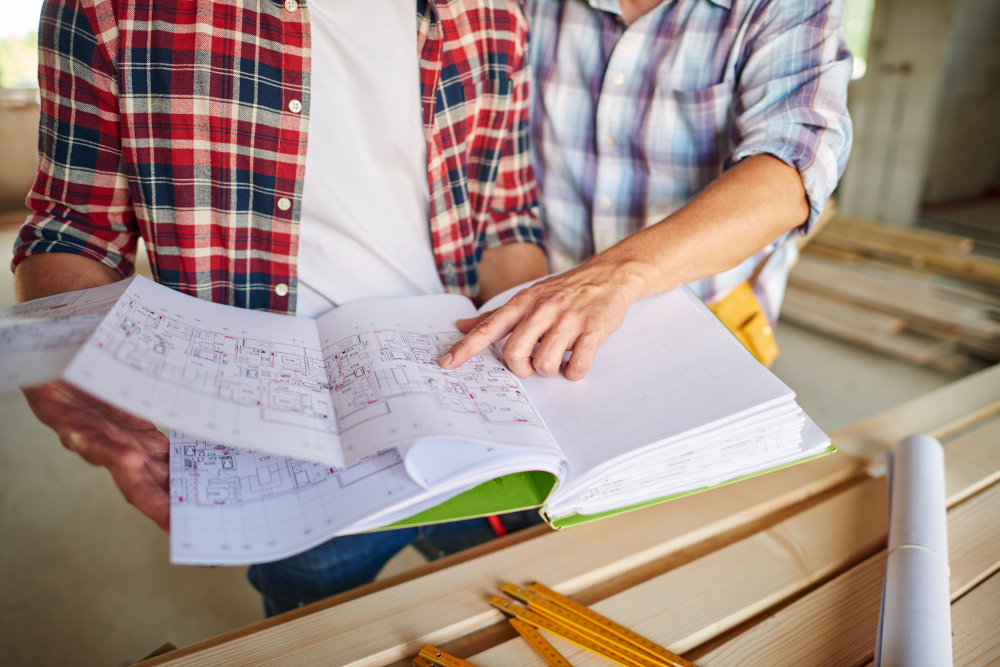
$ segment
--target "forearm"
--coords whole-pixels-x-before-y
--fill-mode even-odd
[[[28,256],[18,264],[15,271],[15,295],[18,303],[66,292],[90,288],[112,283],[121,279],[121,275],[112,269],[90,258],[70,253],[52,252]]]
[[[785,233],[803,224],[808,218],[809,208],[801,178],[796,170],[773,156],[757,155],[746,159],[725,173],[686,205],[662,221],[631,236],[589,260],[588,264],[602,265],[615,272],[637,299],[646,298],[733,268]]]
[[[480,301],[484,302],[505,290],[528,281],[547,275],[547,265],[544,252],[539,246],[532,243],[511,243],[484,250],[479,264]]]

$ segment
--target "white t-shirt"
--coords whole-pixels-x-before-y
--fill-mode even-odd
[[[439,293],[443,291],[431,250],[428,205],[427,153],[420,102],[416,7],[414,0],[314,0],[309,3],[312,46],[310,121],[302,204],[298,258],[298,315],[313,317],[337,305],[363,298]]]

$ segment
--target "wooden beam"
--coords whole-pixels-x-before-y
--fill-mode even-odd
[[[898,334],[906,328],[906,322],[904,318],[868,308],[861,307],[849,302],[831,298],[821,294],[810,292],[790,286],[786,291],[782,307],[782,318],[812,327],[809,317],[816,317],[821,324],[832,321],[840,327],[848,327],[850,331],[863,335]],[[821,326],[819,331],[825,331],[825,327]]]
[[[766,475],[616,517],[562,531],[546,531],[534,538],[448,567],[448,559],[430,564],[430,574],[364,596],[365,590],[351,592],[344,603],[334,597],[139,664],[148,666],[276,664],[289,665],[335,664],[355,667],[381,665],[412,655],[425,643],[437,645],[498,621],[502,616],[484,603],[506,580],[542,580],[563,593],[572,593],[701,542],[764,519],[771,514],[826,491],[858,474],[864,462],[848,455],[839,454],[794,466]]]
[[[884,572],[886,554],[882,551],[743,633],[703,655],[687,655],[702,667],[795,665],[799,667],[862,664],[873,656]],[[1000,524],[994,518],[1000,515],[1000,485],[994,485],[949,512],[948,520],[952,599],[1000,568]],[[978,563],[977,567],[966,566],[971,562]]]
[[[821,234],[845,239],[862,246],[871,241],[892,241],[902,248],[938,252],[951,252],[959,254],[967,254],[974,249],[974,239],[945,232],[873,220],[840,216],[835,216]]]
[[[593,605],[593,609],[676,653],[683,653],[737,626],[816,583],[837,574],[884,547],[887,533],[887,495],[883,479],[870,479],[761,532]],[[947,481],[948,507],[952,507],[1000,477],[1000,455],[996,453],[995,422],[990,422],[949,443],[945,448],[946,468],[956,461],[965,463],[964,474],[951,476]],[[990,513],[1000,507],[1000,487],[995,489],[997,503],[972,503],[956,517],[963,528],[954,532],[952,550],[963,555],[953,566],[953,581],[958,586],[971,587],[1000,560],[1000,545],[983,547],[981,531],[1000,532],[990,521]],[[473,663],[498,667],[528,664],[523,642],[514,639],[470,658]],[[565,655],[575,667],[601,667],[601,659],[579,648],[567,646]],[[954,588],[953,598],[962,594],[963,588]]]
[[[994,574],[952,605],[953,652],[954,667],[984,667],[1000,664],[1000,574]]]
[[[974,307],[963,305],[929,294],[919,286],[903,284],[879,275],[860,272],[837,263],[803,255],[789,277],[789,284],[801,289],[842,299],[879,310],[983,340],[990,341],[1000,337],[1000,323],[995,322],[983,311]]]
[[[887,496],[884,479],[870,479],[766,530],[700,558],[591,606],[596,611],[676,653],[683,653],[744,622],[815,583],[836,574],[883,548],[886,532]],[[530,649],[518,638],[469,658],[474,664],[501,667],[530,664]],[[566,645],[564,656],[576,667],[602,667],[607,662],[583,649]]]
[[[478,550],[476,559],[465,553],[427,565],[393,587],[376,584],[186,647],[142,664],[146,667],[157,665],[223,665],[284,664],[382,665],[412,655],[423,643],[440,644],[499,620],[484,602],[504,581],[541,580],[565,593],[573,593],[696,545],[712,542],[732,531],[749,530],[760,524],[770,525],[767,518],[855,477],[863,462],[848,455],[837,454],[697,495],[560,532],[542,532],[528,541],[516,535]],[[911,432],[947,433],[973,421],[972,413],[981,417],[990,400],[1000,404],[1000,369],[982,372],[931,394],[935,399],[925,404],[917,400],[883,415],[891,424],[875,418],[866,422],[875,432],[874,443],[891,436],[892,443]],[[866,441],[862,433],[850,429],[834,434],[834,442]]]
[[[837,432],[833,436],[833,441],[842,451],[871,460],[879,458],[902,438],[912,434],[925,433],[941,439],[1000,410],[1000,364],[974,374]]]

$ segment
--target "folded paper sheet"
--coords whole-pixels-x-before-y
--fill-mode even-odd
[[[915,667],[927,665],[946,667],[952,665],[951,625],[943,449],[938,441],[925,435],[907,437],[896,446],[890,460],[890,519],[886,573],[875,657],[875,667]]]

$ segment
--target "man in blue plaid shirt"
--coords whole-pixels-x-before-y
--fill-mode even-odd
[[[619,326],[632,302],[688,283],[710,304],[748,282],[763,313],[773,323],[778,314],[789,269],[796,257],[794,237],[808,233],[840,177],[849,154],[852,131],[845,101],[852,62],[841,35],[843,0],[528,0],[534,85],[533,150],[552,270],[565,272],[523,291],[491,315],[460,323],[470,333],[441,362],[452,369],[490,343],[511,333],[503,351],[513,371],[521,376],[558,374],[565,351],[574,351],[564,370],[570,380],[585,377],[598,349]]]

